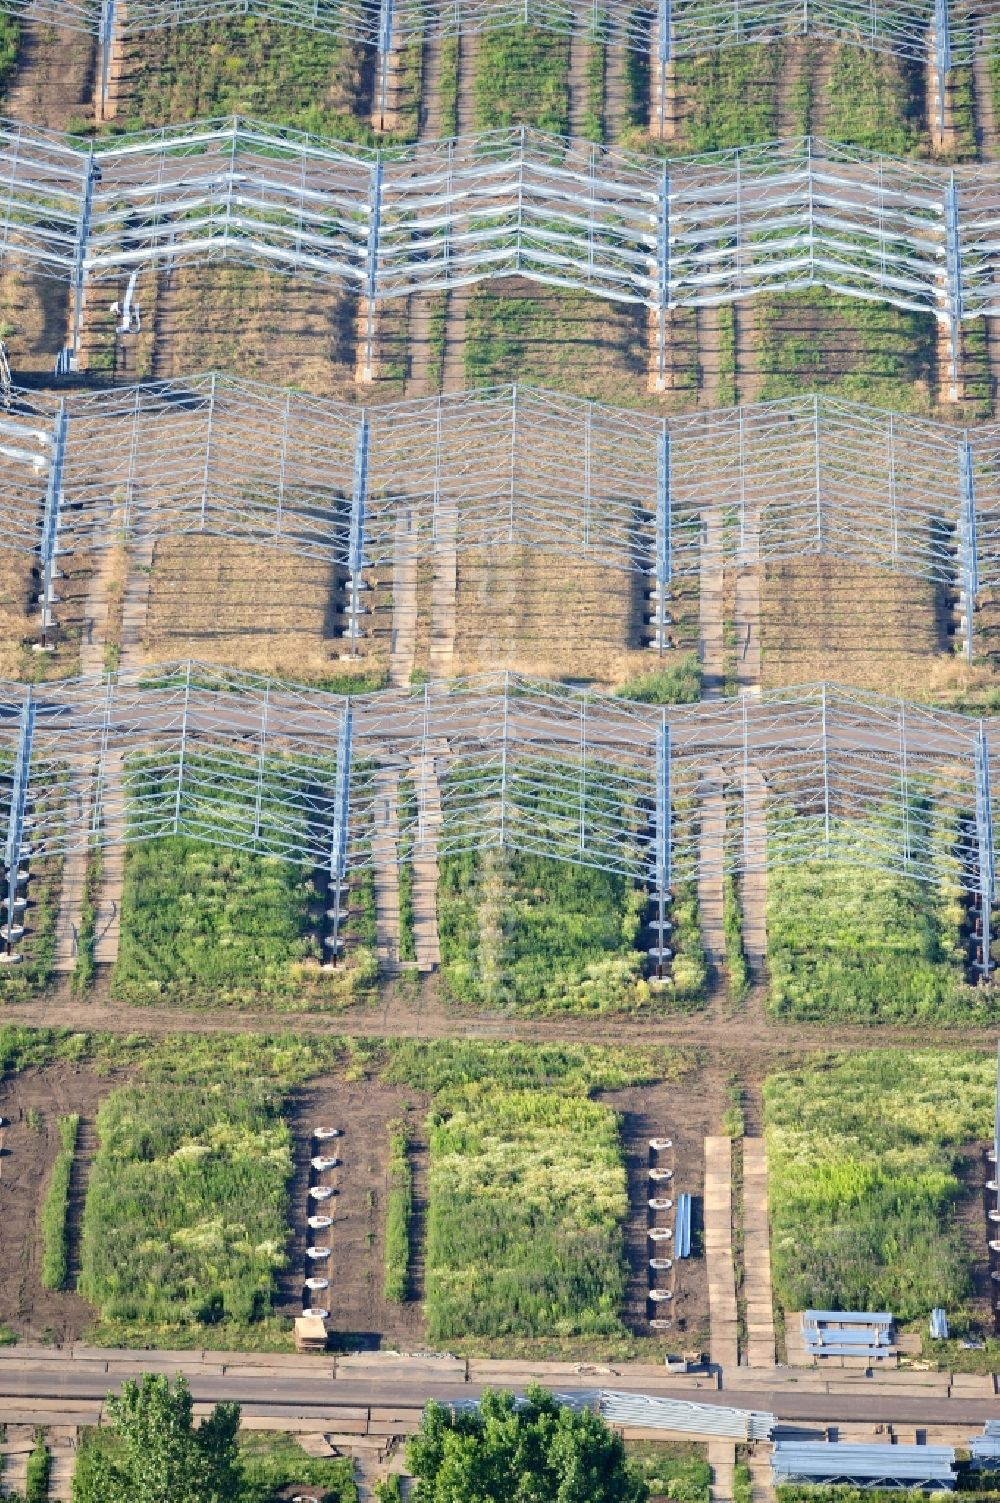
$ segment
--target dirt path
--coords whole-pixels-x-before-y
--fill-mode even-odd
[[[414,514],[410,508],[405,508],[398,514],[393,548],[392,619],[390,650],[389,682],[391,686],[404,687],[410,684],[414,666],[417,619],[417,569],[415,532],[416,526]]]
[[[710,507],[703,512],[700,564],[699,627],[699,657],[702,668],[702,693],[704,698],[712,699],[721,697],[725,679],[723,615],[724,581],[722,546],[722,514],[720,508]]]
[[[735,1442],[719,1439],[709,1441],[707,1449],[707,1459],[712,1471],[712,1477],[709,1496],[712,1503],[732,1503],[733,1493],[733,1480],[735,1464]]]
[[[711,1362],[727,1370],[737,1366],[737,1312],[733,1265],[732,1219],[732,1142],[728,1137],[710,1136],[705,1139],[704,1231],[711,1323]]]
[[[626,49],[621,46],[607,46],[605,50],[604,109],[604,138],[607,143],[619,142],[628,122],[627,114]]]
[[[49,1479],[49,1499],[65,1503],[72,1499],[72,1482],[76,1459],[77,1429],[71,1425],[48,1428],[46,1435],[51,1457],[51,1465]]]
[[[725,947],[723,916],[723,885],[725,858],[725,827],[724,774],[721,767],[707,767],[702,770],[699,781],[699,799],[701,812],[698,852],[698,899],[702,940],[709,963],[717,970],[725,961]]]
[[[717,305],[697,308],[697,329],[699,376],[698,406],[702,409],[716,409],[719,405],[721,353],[721,328],[720,309]]]
[[[82,1222],[87,1189],[91,1168],[99,1145],[93,1112],[80,1113],[76,1150],[71,1173],[67,1215],[69,1284],[75,1288],[79,1280],[82,1268],[81,1255]]]
[[[418,971],[424,973],[438,969],[441,958],[437,919],[438,855],[438,839],[443,819],[435,756],[429,752],[416,762],[413,773],[422,810],[422,819],[414,849],[412,902],[415,945]]]
[[[120,938],[121,907],[124,879],[125,849],[124,771],[125,767],[124,752],[110,750],[105,760],[105,779],[103,813],[103,841],[100,887],[98,895],[94,945],[94,958],[97,964],[111,966],[117,960]]]
[[[570,136],[577,138],[584,136],[588,106],[587,66],[590,47],[585,35],[575,28],[570,39],[568,77],[568,119]]]
[[[778,83],[776,107],[776,136],[783,141],[801,134],[802,120],[797,116],[795,104],[796,93],[800,90],[809,55],[808,39],[801,37],[790,37],[783,42],[783,64]]]
[[[743,1175],[744,1289],[747,1311],[747,1359],[750,1367],[773,1368],[776,1356],[771,1279],[767,1162],[764,1141],[762,1137],[748,1137],[743,1139]]]
[[[751,1474],[751,1503],[774,1503],[776,1496],[772,1480],[770,1462],[768,1455],[754,1454],[749,1459],[749,1467]]]
[[[433,562],[430,654],[429,663],[431,679],[435,681],[451,677],[453,673],[457,616],[457,585],[458,579],[457,534],[458,523],[457,508],[453,503],[439,507]]]
[[[376,915],[376,949],[382,974],[391,976],[398,970],[400,957],[400,911],[398,858],[399,838],[398,815],[398,776],[393,769],[381,769],[375,777],[375,832],[372,841]]]

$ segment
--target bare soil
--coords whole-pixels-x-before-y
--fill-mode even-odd
[[[925,696],[929,692],[945,692],[956,685],[967,671],[952,649],[950,601],[930,583],[865,566],[844,564],[832,559],[812,558],[764,566],[761,584],[762,679],[766,688],[826,680],[887,693]]]
[[[388,1187],[389,1123],[404,1118],[411,1126],[416,1152],[426,1155],[425,1120],[428,1098],[410,1089],[322,1076],[296,1093],[287,1112],[295,1142],[295,1175],[292,1191],[292,1234],[289,1269],[279,1292],[278,1312],[292,1317],[302,1309],[307,1247],[313,1239],[331,1247],[331,1257],[319,1272],[330,1278],[331,1288],[314,1299],[330,1308],[329,1326],[337,1344],[348,1348],[418,1348],[424,1340],[424,1317],[419,1298],[397,1306],[383,1299],[385,1217]],[[324,1181],[336,1185],[337,1194],[321,1206],[335,1221],[329,1230],[310,1234],[306,1223],[309,1185],[318,1181],[309,1161],[316,1150],[311,1135],[317,1125],[341,1128],[333,1150],[343,1161],[340,1167],[326,1174]],[[423,1227],[426,1177],[416,1175],[414,1229]],[[420,1293],[419,1279],[411,1292]]]
[[[186,657],[310,681],[337,673],[339,660],[347,649],[341,635],[344,619],[337,607],[343,604],[343,585],[329,564],[271,548],[211,538],[188,538],[160,542],[155,547],[143,644],[148,661],[159,662]]]
[[[111,1077],[99,1078],[87,1067],[61,1063],[0,1079],[0,1113],[12,1123],[4,1132],[4,1151],[0,1163],[0,1210],[4,1231],[0,1243],[0,1320],[24,1339],[66,1342],[78,1339],[93,1320],[92,1308],[72,1290],[53,1292],[43,1290],[40,1282],[41,1244],[40,1217],[47,1185],[59,1146],[58,1117],[74,1111],[81,1114],[81,1138],[92,1125],[99,1104],[116,1083]],[[70,1264],[76,1266],[82,1196],[73,1196],[71,1185]]]
[[[689,1193],[700,1199],[704,1183],[704,1136],[717,1131],[725,1105],[724,1085],[714,1070],[705,1070],[693,1090],[691,1077],[680,1083],[631,1088],[602,1095],[600,1099],[622,1115],[622,1141],[628,1173],[630,1213],[626,1229],[626,1249],[630,1271],[625,1322],[634,1335],[649,1337],[647,1292],[650,1287],[648,1261],[652,1253],[647,1231],[655,1219],[647,1204],[650,1194],[648,1171],[652,1162],[648,1139],[665,1135],[673,1140],[670,1162],[674,1172],[668,1195],[676,1201],[677,1193]],[[665,1343],[672,1350],[708,1350],[709,1312],[705,1261],[701,1255],[674,1262],[673,1298],[667,1315],[675,1324]],[[696,1252],[699,1238],[695,1227],[692,1246]]]
[[[93,122],[96,52],[96,39],[62,27],[22,22],[17,68],[6,91],[0,95],[0,114],[51,130],[70,130]]]

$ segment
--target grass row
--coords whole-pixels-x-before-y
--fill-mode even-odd
[[[384,1297],[392,1303],[402,1303],[408,1298],[410,1277],[410,1226],[413,1207],[413,1173],[409,1158],[410,1135],[405,1122],[397,1121],[389,1125],[388,1193],[386,1203]]]
[[[66,1287],[68,1272],[68,1215],[70,1184],[77,1143],[80,1115],[73,1113],[60,1117],[58,1124],[60,1147],[54,1162],[42,1210],[42,1249],[41,1282],[44,1289],[57,1290]]]

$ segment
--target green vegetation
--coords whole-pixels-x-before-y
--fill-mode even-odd
[[[460,1498],[470,1503],[515,1496],[510,1483],[517,1479],[517,1496],[538,1503],[647,1503],[650,1490],[627,1454],[622,1440],[589,1408],[578,1412],[559,1404],[555,1396],[536,1386],[528,1388],[525,1403],[516,1410],[513,1393],[485,1391],[476,1410],[454,1414],[434,1401],[426,1407],[419,1432],[406,1445],[407,1466],[416,1480],[414,1503],[450,1503]]]
[[[494,130],[513,125],[527,124],[546,132],[564,135],[568,133],[568,86],[569,38],[541,28],[521,24],[486,32],[480,37],[475,68],[473,125],[476,131]]]
[[[61,1147],[55,1159],[42,1211],[42,1252],[41,1281],[43,1288],[50,1290],[65,1288],[68,1274],[68,1234],[67,1219],[71,1176],[75,1156],[80,1118],[76,1113],[60,1117],[58,1127]]]
[[[664,705],[683,703],[696,703],[700,700],[702,691],[702,671],[697,652],[690,652],[680,660],[651,670],[626,681],[614,691],[618,697],[637,702]]]
[[[937,327],[933,316],[898,310],[883,304],[864,302],[816,288],[781,294],[763,294],[753,303],[758,349],[757,360],[763,376],[761,400],[821,391],[906,412],[926,413],[930,408],[937,361]]]
[[[751,1503],[752,1497],[752,1475],[746,1462],[738,1461],[734,1467],[733,1482],[733,1503]]]
[[[96,924],[100,894],[103,854],[100,846],[96,845],[88,854],[87,869],[77,944],[77,952],[71,979],[71,990],[78,995],[83,995],[92,984],[96,973],[96,964],[94,950],[96,935]]]
[[[731,873],[724,880],[724,932],[726,963],[732,997],[741,1002],[749,991],[750,975],[746,956],[743,946],[742,919],[742,907],[736,879]]]
[[[150,30],[141,34],[141,45],[130,62],[129,93],[130,113],[126,128],[232,114],[261,119],[342,140],[368,144],[407,139],[416,134],[416,112],[420,86],[419,48],[409,49],[403,64],[403,84],[399,128],[380,136],[360,109],[359,88],[361,69],[357,48],[323,31],[313,31],[253,17],[213,20],[203,24]]]
[[[606,1106],[551,1091],[503,1089],[491,1084],[465,1086],[439,1096],[430,1119],[430,1170],[426,1257],[426,1305],[429,1337],[438,1343],[464,1336],[531,1336],[618,1335],[626,1272],[621,1224],[628,1207],[626,1177],[618,1137],[618,1116]]]
[[[806,1308],[889,1309],[902,1321],[925,1317],[934,1305],[948,1308],[950,1323],[955,1323],[971,1290],[967,1254],[953,1206],[960,1195],[963,1152],[992,1136],[995,1090],[995,1060],[989,1056],[924,1050],[871,1052],[823,1057],[800,1069],[771,1076],[764,1089],[772,1233],[772,1266],[776,1298],[786,1311]]]
[[[47,1503],[49,1495],[49,1481],[51,1469],[51,1457],[46,1443],[44,1429],[39,1429],[36,1433],[35,1445],[28,1458],[26,1473],[25,1503]]]
[[[599,144],[604,138],[606,45],[592,35],[588,43],[586,57],[586,104],[578,136]]]
[[[386,1211],[384,1296],[391,1303],[402,1303],[407,1299],[409,1291],[410,1225],[413,1203],[413,1174],[409,1159],[409,1132],[405,1122],[398,1121],[389,1124],[390,1152],[388,1170],[388,1191]]]
[[[17,19],[7,11],[0,14],[0,98],[3,97],[8,80],[16,71],[20,39],[20,25]]]
[[[440,49],[439,91],[441,122],[441,137],[446,138],[456,136],[458,128],[458,96],[459,36],[455,33],[442,37]]]
[[[680,1050],[622,1048],[586,1045],[509,1043],[500,1045],[460,1039],[421,1040],[401,1039],[388,1045],[389,1056],[380,1073],[386,1084],[404,1084],[431,1094],[454,1091],[473,1085],[490,1083],[515,1091],[533,1088],[579,1095],[602,1090],[611,1091],[661,1080],[681,1080],[691,1067],[691,1057]]]
[[[469,300],[463,361],[467,386],[493,386],[517,380],[625,406],[656,406],[646,389],[649,353],[646,309],[603,301],[586,292],[563,288],[537,289],[529,296],[509,292],[503,286],[473,289]]]
[[[628,1443],[627,1450],[630,1459],[642,1475],[654,1501],[659,1498],[668,1499],[673,1503],[709,1503],[712,1472],[704,1453],[704,1447],[695,1443],[652,1441]]]
[[[737,370],[736,314],[733,305],[718,308],[719,355],[718,378],[718,407],[723,408],[736,406],[739,401]]]
[[[243,1490],[236,1439],[241,1412],[236,1404],[217,1404],[212,1413],[195,1428],[191,1396],[185,1377],[179,1376],[173,1385],[164,1375],[143,1374],[138,1381],[127,1380],[122,1384],[120,1396],[110,1395],[106,1402],[113,1430],[88,1431],[78,1456],[73,1482],[73,1503],[242,1503],[249,1495]]]
[[[292,1169],[290,1134],[279,1113],[279,1097],[258,1081],[226,1079],[219,1061],[220,1084],[147,1088],[134,1084],[110,1092],[97,1115],[99,1147],[91,1173],[83,1218],[80,1290],[115,1332],[132,1329],[183,1336],[216,1325],[235,1342],[269,1315],[276,1271],[285,1265],[287,1185]]]
[[[275,1503],[289,1496],[288,1488],[303,1487],[322,1490],[323,1503],[357,1503],[357,1490],[353,1475],[353,1462],[349,1457],[317,1458],[309,1456],[291,1435],[251,1432],[239,1437],[240,1461],[244,1484],[239,1503]]]
[[[491,850],[443,857],[440,862],[438,918],[443,978],[450,997],[459,1003],[495,1008],[509,1006],[536,1013],[633,1009],[647,1004],[652,992],[642,977],[642,958],[637,944],[647,901],[645,892],[621,876],[533,855]]]
[[[777,135],[777,110],[778,82],[782,73],[784,46],[778,41],[718,49],[695,57],[678,59],[675,65],[678,89],[685,101],[683,135],[675,150],[711,151],[773,140]]]
[[[35,995],[46,988],[52,980],[56,945],[55,930],[61,891],[62,861],[56,858],[31,863],[29,884],[27,888],[28,906],[23,919],[26,931],[23,937],[15,940],[14,949],[23,957],[20,964],[4,967],[0,973],[0,998],[15,1001]]]
[[[181,833],[130,844],[126,854],[119,952],[111,984],[114,996],[137,1003],[171,1000],[244,1005],[262,997],[290,1008],[342,1004],[373,983],[377,974],[373,877],[369,870],[358,880],[343,931],[347,957],[333,972],[321,971],[317,924],[310,911],[320,898],[307,870],[292,862],[253,853],[254,844],[274,830],[289,839],[287,799],[290,788],[306,792],[310,772],[276,757],[265,766],[238,755],[210,759],[188,754],[182,767],[135,757],[127,765],[129,808],[174,819],[177,784],[183,773],[179,811],[184,829],[201,832],[202,839]],[[314,776],[329,782],[330,768],[317,764]],[[233,846],[217,844],[223,833]]]
[[[838,822],[833,829],[833,854],[788,865],[772,864],[768,886],[767,917],[771,1014],[784,1018],[865,1022],[903,1022],[915,1019],[993,1019],[998,1011],[991,994],[966,985],[960,928],[964,915],[958,883],[942,880],[932,885],[871,868],[869,852],[872,830],[861,822]],[[823,832],[817,820],[816,849],[822,849]],[[807,829],[798,831],[806,851]]]
[[[823,134],[828,139],[895,156],[905,156],[916,152],[923,144],[924,75],[922,69],[892,56],[860,47],[844,46],[837,49],[832,63]]]

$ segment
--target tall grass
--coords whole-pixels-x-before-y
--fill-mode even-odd
[[[626,1278],[622,1225],[629,1203],[616,1114],[607,1107],[547,1091],[518,1091],[487,1085],[466,1087],[440,1097],[430,1120],[430,1188],[426,1256],[426,1305],[429,1337],[438,1342],[462,1336],[553,1336],[621,1334],[619,1314]]]
[[[55,1159],[42,1211],[42,1249],[41,1282],[44,1289],[55,1290],[65,1288],[68,1276],[68,1227],[67,1222],[71,1176],[76,1150],[80,1117],[75,1113],[59,1118],[58,1129],[61,1146]]]
[[[777,1074],[765,1082],[764,1097],[772,1230],[772,1265],[776,1297],[787,1311],[805,1308],[889,1309],[902,1321],[924,1316],[936,1305],[957,1316],[970,1290],[968,1258],[953,1211],[965,1147],[992,1137],[996,1061],[987,1056],[929,1051],[875,1051],[821,1058],[799,1070]]]
[[[384,1296],[391,1303],[402,1303],[407,1299],[409,1291],[410,1240],[410,1225],[413,1203],[413,1173],[409,1158],[409,1133],[405,1123],[398,1121],[389,1125],[390,1149],[386,1214]]]
[[[484,34],[480,39],[476,62],[474,89],[474,130],[482,131],[522,124],[533,126],[543,131],[563,135],[568,133],[568,90],[569,38],[540,28],[520,24]]]
[[[292,1170],[290,1134],[279,1113],[277,1100],[259,1083],[230,1081],[208,1086],[129,1086],[113,1091],[102,1104],[97,1119],[99,1147],[91,1173],[83,1218],[80,1290],[105,1319],[149,1327],[225,1324],[238,1330],[269,1314],[276,1272],[285,1265],[287,1186]]]

